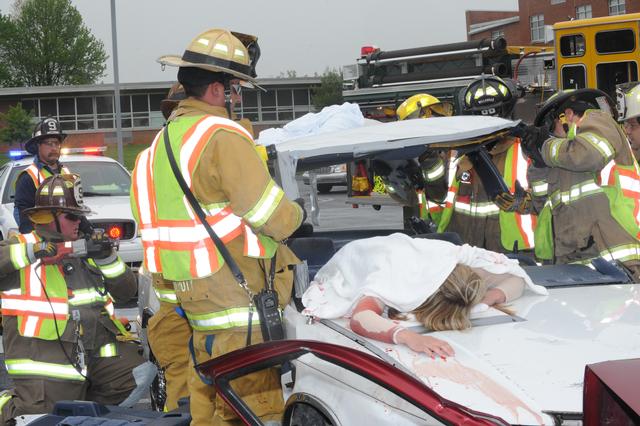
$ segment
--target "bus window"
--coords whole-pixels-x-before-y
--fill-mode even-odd
[[[595,37],[596,51],[601,54],[613,53],[632,52],[635,48],[634,30],[630,29],[621,29],[623,30],[618,30],[598,32]]]
[[[585,40],[583,35],[578,34],[576,35],[569,35],[561,37],[560,42],[560,52],[563,57],[577,57],[585,55]]]
[[[580,89],[586,87],[586,70],[584,65],[567,65],[562,67],[561,75],[562,77],[562,90],[573,89]]]
[[[625,83],[631,81],[638,81],[638,76],[637,65],[635,61],[624,61],[626,62],[606,63],[601,63],[596,66],[597,88],[615,97],[615,89],[617,84]]]

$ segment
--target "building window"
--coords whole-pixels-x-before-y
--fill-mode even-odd
[[[609,0],[609,15],[619,15],[624,14],[626,13],[625,4],[625,0]]]
[[[590,4],[586,5],[583,5],[576,7],[576,19],[584,19],[591,18],[592,16],[592,8]]]
[[[491,35],[491,39],[494,40],[498,39],[499,38],[504,38],[505,35],[504,30],[495,30],[497,31],[492,31]]]
[[[543,13],[538,15],[534,15],[530,17],[531,37],[531,42],[544,42],[545,39],[544,34],[544,17]]]
[[[560,4],[565,3],[566,0],[551,0],[551,4],[553,5],[556,4]]]

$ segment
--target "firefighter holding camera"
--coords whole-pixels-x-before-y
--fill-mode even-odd
[[[135,344],[120,342],[117,337],[128,333],[114,314],[113,301],[127,301],[135,296],[137,287],[134,275],[118,256],[111,241],[98,231],[85,239],[79,230],[80,219],[92,211],[82,203],[82,191],[79,176],[67,174],[47,177],[36,191],[35,206],[25,212],[36,226],[33,232],[12,237],[0,246],[0,271],[2,296],[3,340],[6,369],[13,380],[14,389],[0,393],[0,404],[3,424],[10,424],[15,415],[50,413],[56,400],[91,400],[99,403],[132,405],[143,395],[142,390],[148,383],[141,380],[149,371]]]
[[[199,34],[189,45],[182,56],[165,56],[158,59],[161,64],[179,67],[178,81],[183,85],[187,98],[179,103],[164,129],[159,132],[150,149],[141,153],[136,162],[133,179],[132,204],[142,232],[145,268],[172,284],[177,299],[193,331],[192,356],[196,364],[262,340],[260,318],[251,295],[261,292],[269,276],[282,308],[290,298],[293,276],[290,266],[299,261],[281,242],[303,223],[304,211],[298,204],[287,199],[271,177],[256,150],[252,136],[246,129],[231,119],[232,91],[238,92],[234,80],[255,83],[255,64],[259,55],[258,42],[244,44],[241,40],[243,35],[220,29],[212,29]],[[268,369],[233,380],[233,388],[264,421],[280,420],[283,408],[279,376],[275,370]],[[211,386],[190,386],[192,425],[232,423],[238,419]],[[199,217],[201,213],[246,280],[239,284],[237,276]],[[208,382],[206,377],[192,376],[190,380]]]
[[[535,118],[534,126],[528,127],[523,138],[523,147],[534,164],[529,173],[534,187],[533,199],[526,197],[508,200],[517,210],[539,210],[536,232],[536,257],[556,263],[587,263],[598,257],[622,263],[637,281],[640,276],[640,176],[629,144],[622,129],[614,120],[614,103],[606,93],[596,89],[579,89],[557,93],[545,103]]]

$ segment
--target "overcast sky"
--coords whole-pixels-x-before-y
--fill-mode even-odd
[[[209,28],[226,28],[258,36],[262,53],[257,69],[258,77],[275,77],[288,70],[295,70],[298,76],[321,74],[328,67],[338,68],[356,61],[362,45],[374,44],[385,50],[398,49],[466,40],[464,10],[517,10],[517,0],[315,0],[255,0],[231,1],[203,0],[116,0],[120,82],[166,81],[175,79],[176,69],[168,68],[163,72],[155,59],[164,54],[181,54],[192,39],[199,33]],[[104,43],[107,53],[111,56],[110,0],[71,0],[82,14],[85,23]],[[13,0],[0,0],[0,12],[9,13]],[[110,57],[104,83],[113,82],[112,61]]]

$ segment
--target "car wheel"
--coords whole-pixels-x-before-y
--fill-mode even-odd
[[[304,403],[297,403],[293,405],[287,426],[333,426],[333,423],[319,410],[311,405]]]
[[[333,187],[333,185],[331,184],[318,184],[317,186],[318,192],[322,194],[326,194],[330,192]]]

